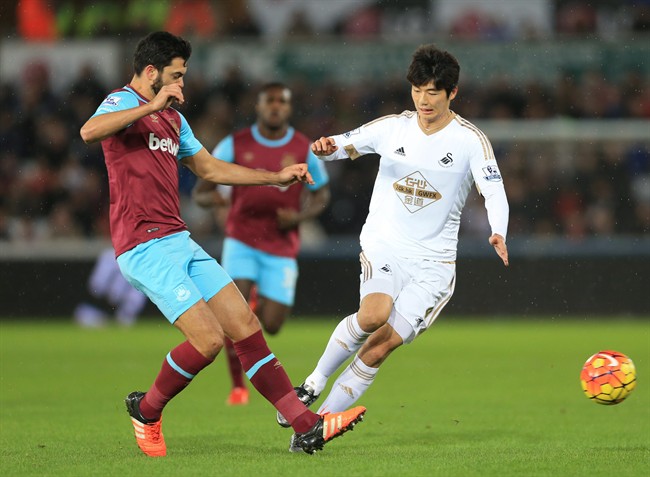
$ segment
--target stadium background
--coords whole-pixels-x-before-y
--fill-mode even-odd
[[[0,4],[0,297],[3,317],[68,317],[82,293],[95,256],[106,245],[108,192],[100,146],[83,144],[77,132],[108,91],[130,80],[130,59],[136,40],[151,30],[166,29],[191,39],[195,48],[184,92],[189,101],[182,109],[197,136],[209,150],[232,129],[251,124],[256,87],[267,80],[285,80],[294,91],[294,126],[312,137],[346,131],[380,115],[397,113],[412,106],[404,73],[416,45],[434,42],[458,56],[462,66],[460,92],[451,108],[481,127],[491,138],[504,176],[511,207],[510,236],[511,267],[505,270],[487,243],[488,230],[482,203],[473,194],[463,214],[456,295],[444,313],[461,315],[649,316],[650,218],[650,3],[646,0],[615,1],[529,0],[331,0],[182,0],[64,1],[24,0]],[[329,163],[333,201],[322,218],[303,227],[303,248],[295,314],[340,314],[354,310],[358,297],[358,240],[376,171],[376,158]],[[194,178],[181,170],[183,213],[195,238],[218,257],[221,233],[210,213],[196,208],[188,198]]]

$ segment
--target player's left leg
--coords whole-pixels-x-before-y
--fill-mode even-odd
[[[221,259],[221,264],[225,271],[232,277],[235,284],[245,299],[250,300],[259,274],[259,264],[255,249],[235,239],[228,237],[224,240]],[[231,378],[232,387],[226,400],[227,405],[247,405],[249,398],[249,393],[244,378],[242,366],[231,339],[226,335],[225,342],[225,347],[228,370]],[[253,305],[250,306],[254,310]]]
[[[234,284],[230,284],[224,287],[219,293],[208,300],[208,304],[219,321],[226,335],[231,338],[240,361],[247,376],[256,389],[280,412],[285,415],[296,433],[295,443],[306,452],[311,453],[322,448],[324,444],[350,430],[363,418],[366,409],[361,406],[339,413],[331,415],[328,421],[308,409],[298,398],[282,365],[268,347],[258,320]]]
[[[387,251],[379,250],[364,250],[360,255],[361,272],[360,277],[360,307],[358,312],[347,317],[339,323],[330,337],[329,341],[314,370],[305,380],[303,388],[315,396],[319,395],[326,385],[328,378],[349,358],[359,349],[372,333],[381,328],[389,319],[394,303],[405,283],[408,283],[409,275],[403,269],[399,261]],[[282,421],[278,415],[278,424],[283,425]]]
[[[225,403],[231,406],[248,405],[249,397],[249,391],[244,380],[244,374],[242,366],[231,339],[225,336],[225,347],[228,369],[231,379],[232,387]],[[250,298],[255,285],[252,280],[236,279],[235,284],[245,298]]]
[[[235,286],[232,284],[227,286],[208,302],[215,315],[219,318],[225,333],[230,336],[246,374],[253,385],[288,421],[295,432],[295,442],[304,452],[311,453],[321,449],[326,443],[353,428],[363,417],[366,409],[361,406],[329,416],[327,422],[324,417],[310,411],[298,398],[282,365],[268,347],[263,335],[259,322]]]
[[[259,265],[257,287],[258,300],[255,312],[263,326],[265,332],[271,335],[277,334],[289,315],[294,302],[298,271],[297,261],[292,258],[273,255],[257,250],[257,261]]]
[[[208,305],[219,319],[226,335],[233,340],[235,350],[247,376],[255,388],[272,404],[284,414],[286,411],[288,420],[297,432],[306,432],[313,427],[318,419],[317,415],[307,409],[297,397],[289,379],[281,364],[269,348],[264,337],[258,320],[236,287],[232,284],[226,287],[208,301]]]
[[[403,344],[409,344],[420,334],[431,326],[453,294],[455,279],[455,265],[450,263],[427,261],[413,261],[402,265],[412,278],[402,290],[396,300],[387,323],[370,336],[350,365],[343,371],[334,384],[330,393],[318,412],[336,412],[349,407],[365,392],[375,379],[378,369],[392,351]]]
[[[256,314],[260,321],[265,332],[271,335],[276,335],[280,330],[289,315],[291,311],[291,307],[260,295],[259,294],[257,301],[258,305],[256,309]]]
[[[329,394],[317,413],[322,414],[341,411],[350,407],[361,397],[374,381],[380,366],[394,350],[403,344],[403,339],[393,328],[390,324],[386,324],[371,335],[360,349],[357,355],[336,380]]]

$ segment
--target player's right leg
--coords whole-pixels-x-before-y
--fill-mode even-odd
[[[184,389],[200,371],[211,363],[223,345],[223,333],[218,322],[205,302],[201,299],[174,321],[174,325],[184,334],[187,339],[168,353],[154,382],[146,393],[132,392],[126,399],[127,410],[133,423],[137,443],[142,451],[149,456],[166,456],[166,446],[161,427],[163,410],[167,403]]]
[[[187,340],[170,351],[163,361],[161,369],[154,382],[146,393],[133,392],[126,399],[127,408],[132,420],[138,445],[145,454],[152,456],[166,455],[166,448],[161,429],[162,412],[165,405],[188,385],[197,373],[210,364],[223,345],[223,330],[204,299],[214,295],[227,284],[231,284],[231,280],[216,262],[205,254],[199,264],[194,264],[197,246],[190,240],[188,233],[183,232],[141,244],[117,258],[120,268],[129,282],[148,296],[158,307],[168,320],[184,333]],[[209,275],[200,291],[194,283],[193,276],[188,275],[188,270],[194,274]]]

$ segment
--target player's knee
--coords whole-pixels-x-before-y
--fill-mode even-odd
[[[273,323],[269,324],[264,324],[263,327],[265,332],[269,335],[274,335],[278,334],[281,328],[281,325],[277,323]]]
[[[263,329],[263,327],[260,319],[249,309],[246,313],[241,314],[231,317],[230,323],[228,325],[229,338],[236,342],[237,341],[244,339],[256,332]]]
[[[266,333],[270,335],[274,335],[278,334],[282,327],[284,321],[284,317],[276,317],[268,318],[264,317],[266,318],[260,320],[262,323],[263,328]]]
[[[213,359],[217,356],[224,346],[224,337],[222,333],[212,333],[202,336],[199,342],[193,344],[197,351],[209,359]]]
[[[388,321],[389,315],[383,312],[376,310],[359,310],[357,317],[358,322],[361,329],[367,332],[374,332],[382,326]]]

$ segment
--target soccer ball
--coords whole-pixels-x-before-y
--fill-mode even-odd
[[[617,404],[626,399],[636,386],[636,374],[634,365],[631,359],[624,354],[610,350],[603,350],[590,357],[583,366],[580,377],[582,388],[587,398],[597,403],[607,405]]]

